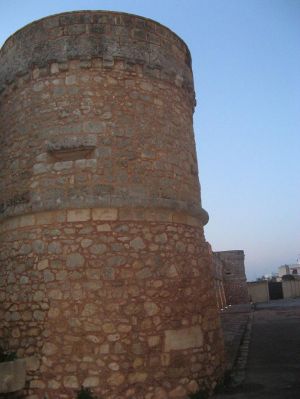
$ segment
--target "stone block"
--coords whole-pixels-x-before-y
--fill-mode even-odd
[[[169,352],[173,350],[183,350],[197,348],[202,347],[203,343],[203,335],[202,330],[200,326],[193,326],[191,327],[178,329],[176,330],[165,330],[165,337],[164,348],[165,352]]]
[[[66,266],[71,269],[79,268],[79,267],[83,266],[84,262],[85,262],[84,258],[81,254],[77,253],[72,253],[68,255],[66,261]]]
[[[88,376],[90,377],[85,378],[83,382],[83,386],[86,387],[97,387],[99,384],[99,377],[97,376]]]
[[[118,216],[118,210],[115,208],[95,208],[93,209],[92,210],[92,219],[96,221],[112,221],[117,220]]]
[[[68,210],[67,213],[67,221],[70,222],[82,222],[90,220],[90,209],[76,209],[72,210]]]
[[[9,393],[13,392],[18,391],[24,388],[25,384],[26,372],[26,363],[24,359],[19,359],[13,361],[0,363],[0,393]]]
[[[21,216],[19,222],[19,226],[22,227],[31,226],[35,224],[35,216],[33,215],[23,215],[25,216]]]
[[[77,377],[72,375],[70,376],[65,376],[63,380],[64,387],[69,388],[75,389],[79,388],[79,385]]]
[[[44,212],[38,213],[36,215],[36,223],[37,225],[50,224],[60,223],[65,221],[66,219],[66,215],[65,211],[52,211],[48,212]]]

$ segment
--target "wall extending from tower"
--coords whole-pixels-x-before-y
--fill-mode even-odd
[[[227,251],[221,251],[213,253],[214,259],[214,263],[215,267],[219,267],[221,261],[223,265],[222,269],[223,279],[223,284],[225,295],[225,301],[226,305],[231,305],[238,304],[249,303],[249,297],[246,278],[245,269],[244,263],[245,255],[243,250],[231,250]]]
[[[201,207],[192,119],[195,102],[190,54],[185,44],[173,32],[157,23],[137,16],[110,12],[83,11],[52,16],[30,24],[10,37],[0,51],[0,58],[1,230],[1,296],[3,322],[0,330],[2,342],[28,361],[28,379],[25,393],[27,398],[71,398],[82,383],[106,398],[185,398],[190,393],[203,388],[211,390],[222,373],[223,350],[211,270],[212,256],[203,235],[203,226],[207,221],[207,214]]]

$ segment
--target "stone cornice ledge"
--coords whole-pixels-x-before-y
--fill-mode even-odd
[[[60,210],[34,213],[13,217],[3,220],[0,225],[0,234],[10,230],[19,229],[37,225],[37,226],[66,223],[97,222],[115,222],[119,221],[138,222],[152,222],[175,223],[183,224],[195,227],[201,227],[208,222],[208,213],[202,208],[198,215],[190,215],[184,212],[178,212],[164,209],[126,208],[80,208],[76,209]]]

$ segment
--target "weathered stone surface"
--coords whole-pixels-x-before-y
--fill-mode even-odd
[[[183,350],[191,348],[197,348],[202,347],[203,343],[203,334],[201,326],[193,326],[191,327],[178,329],[176,330],[169,330],[165,331],[165,341],[164,343],[165,347],[165,351],[168,352],[174,350]]]
[[[21,356],[38,359],[30,361],[24,396],[32,399],[74,396],[81,384],[91,387],[96,396],[105,398],[142,396],[146,399],[185,398],[194,387],[188,383],[193,379],[201,386],[213,387],[222,370],[222,344],[218,341],[219,329],[210,273],[211,254],[203,234],[204,211],[200,208],[200,195],[192,123],[194,94],[189,52],[183,42],[167,28],[147,19],[120,13],[83,11],[54,16],[35,22],[9,38],[0,51],[0,105],[1,175],[0,308],[5,343]]]
[[[68,376],[64,377],[63,381],[64,387],[69,388],[75,389],[79,388],[79,385],[77,377],[70,375],[72,376]]]
[[[98,386],[100,381],[99,377],[95,376],[92,376],[85,378],[83,382],[83,386],[86,387],[96,387]]]
[[[92,212],[92,216],[93,220],[110,221],[115,220],[117,219],[118,215],[117,209],[109,208],[100,208],[98,209],[93,209]]]
[[[117,386],[121,385],[124,381],[125,380],[125,376],[120,372],[115,372],[113,373],[112,373],[110,377],[109,377],[107,381],[109,385],[113,386]]]
[[[48,342],[44,344],[43,348],[43,352],[44,354],[49,356],[53,355],[58,352],[58,348],[55,344]]]
[[[90,209],[76,209],[74,210],[69,210],[67,213],[67,221],[70,222],[77,222],[88,221],[90,218]]]
[[[24,360],[18,358],[18,360],[7,362],[0,363],[0,393],[9,393],[21,390],[25,385],[26,368],[26,364]]]
[[[140,237],[135,238],[134,240],[130,241],[130,246],[136,250],[140,250],[145,248],[145,244],[142,238]]]
[[[71,269],[75,269],[80,267],[83,266],[83,265],[85,261],[84,257],[79,253],[72,253],[67,256],[66,262],[66,266]]]

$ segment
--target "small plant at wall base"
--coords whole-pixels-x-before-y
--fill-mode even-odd
[[[17,359],[16,353],[11,351],[7,351],[5,350],[0,346],[0,363],[6,362],[13,361]]]
[[[77,393],[76,399],[101,399],[94,396],[93,395],[90,389],[91,388],[86,388],[82,386],[81,387],[81,388]]]

